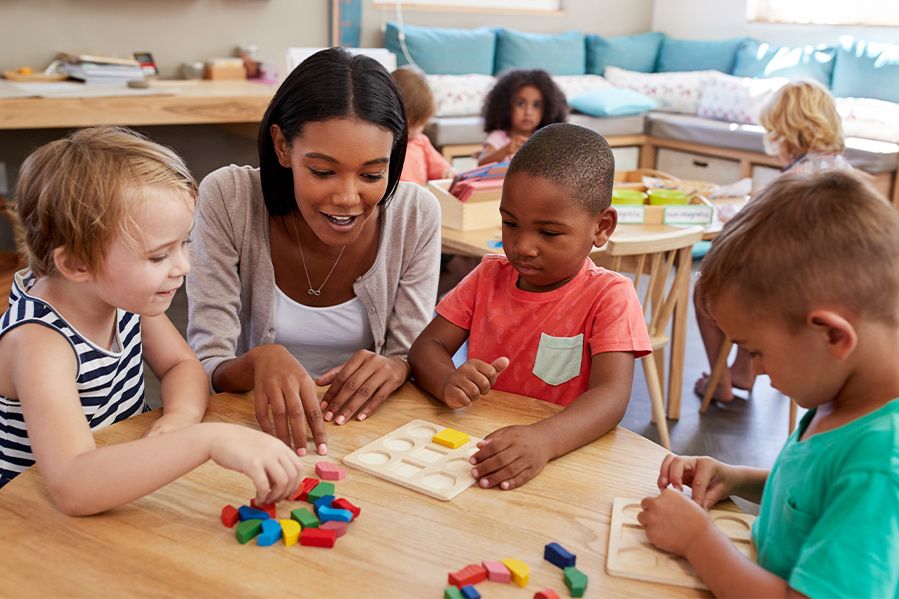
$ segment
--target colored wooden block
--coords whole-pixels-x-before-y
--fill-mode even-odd
[[[582,572],[575,567],[571,566],[563,569],[564,581],[572,597],[583,597],[588,584],[588,577]]]
[[[468,585],[461,588],[460,590],[462,594],[465,599],[480,599],[481,595],[480,594],[475,587],[471,585]]]
[[[545,588],[538,592],[534,595],[534,599],[560,599],[559,595],[551,588]]]
[[[320,509],[323,507],[331,508],[334,499],[334,495],[325,495],[314,502],[314,509],[316,514],[318,514]]]
[[[293,501],[306,501],[307,499],[308,492],[315,488],[320,482],[320,480],[315,478],[308,477],[303,479],[300,485],[290,498]]]
[[[505,558],[500,561],[511,571],[512,579],[519,587],[524,587],[528,584],[529,576],[529,566],[522,560],[511,558]]]
[[[444,599],[465,599],[461,592],[460,589],[455,586],[449,586],[444,589]]]
[[[300,508],[291,511],[291,518],[299,523],[303,530],[310,528],[316,528],[319,526],[320,522],[316,516],[306,508]]]
[[[320,479],[328,481],[337,481],[345,479],[346,474],[346,469],[335,464],[325,461],[321,461],[316,464],[316,472]]]
[[[508,583],[513,579],[511,573],[505,565],[498,561],[492,560],[482,561],[482,565],[486,571],[488,580],[495,582]]]
[[[245,544],[261,532],[263,520],[255,519],[241,521],[235,528],[235,535],[239,543]]]
[[[361,512],[360,508],[356,506],[348,500],[344,498],[339,498],[334,500],[331,507],[350,511],[353,515],[353,520],[358,519]]]
[[[456,572],[448,574],[448,583],[460,588],[464,586],[474,585],[485,580],[487,575],[484,566],[477,564],[470,564]]]
[[[334,521],[339,521],[349,523],[352,518],[352,513],[347,510],[336,509],[322,506],[318,512],[318,516],[321,522]]]
[[[271,503],[262,505],[258,505],[255,500],[255,498],[250,500],[250,505],[251,507],[268,513],[271,519],[276,519],[276,503]]]
[[[270,518],[269,514],[267,512],[254,508],[246,506],[242,506],[238,509],[239,519],[243,521],[254,519],[265,520]]]
[[[446,428],[432,436],[432,442],[442,445],[451,449],[456,449],[464,445],[469,442],[470,438],[467,434],[451,428]]]
[[[285,546],[290,546],[296,544],[298,541],[302,526],[296,521],[292,519],[282,519],[278,521],[281,527]]]
[[[569,552],[558,543],[552,542],[545,546],[544,553],[544,559],[560,568],[564,568],[576,565],[576,555]]]
[[[240,519],[238,510],[231,505],[227,505],[222,508],[221,515],[221,520],[224,525],[230,528],[234,526]]]
[[[322,523],[319,527],[320,529],[333,530],[335,531],[336,538],[339,538],[346,534],[349,525],[345,522],[335,520],[331,520]]]
[[[262,521],[261,533],[257,536],[257,544],[260,546],[270,546],[276,543],[282,537],[282,529],[277,520],[270,519]]]
[[[334,495],[335,487],[332,483],[326,482],[321,482],[308,493],[306,500],[310,503],[314,503],[321,498],[327,495]]]
[[[336,540],[336,534],[335,530],[314,528],[304,528],[300,535],[300,544],[306,546],[310,546],[332,548]]]

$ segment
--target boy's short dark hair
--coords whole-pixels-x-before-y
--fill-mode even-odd
[[[611,148],[603,136],[587,128],[567,123],[558,123],[546,126],[534,133],[513,157],[506,175],[523,173],[536,178],[543,178],[567,190],[580,206],[592,215],[598,214],[610,206],[615,166]]]
[[[701,276],[703,292],[711,308],[725,291],[735,294],[752,313],[785,320],[795,331],[804,322],[809,312],[817,306],[838,306],[854,314],[899,327],[899,213],[865,180],[847,169],[781,175],[726,224],[702,265]]]

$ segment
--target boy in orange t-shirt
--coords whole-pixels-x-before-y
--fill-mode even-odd
[[[516,488],[538,474],[549,461],[594,440],[611,430],[623,417],[631,391],[635,359],[652,351],[638,297],[629,279],[593,265],[588,256],[594,246],[603,246],[617,225],[617,212],[610,206],[614,161],[609,144],[597,133],[571,124],[552,124],[540,130],[526,142],[512,160],[505,179],[501,204],[503,246],[507,256],[489,256],[437,306],[438,314],[410,348],[409,360],[417,384],[452,408],[465,407],[493,388],[525,395],[567,406],[556,415],[531,425],[506,427],[489,434],[472,457],[472,474],[482,487]],[[470,359],[456,370],[450,358],[468,338]]]

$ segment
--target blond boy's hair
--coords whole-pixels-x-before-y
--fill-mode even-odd
[[[435,98],[423,74],[410,67],[401,67],[391,74],[399,90],[404,106],[408,128],[410,129],[425,125],[436,112]]]
[[[785,320],[794,331],[800,327],[811,310],[820,307],[839,307],[858,317],[863,317],[899,327],[899,214],[867,181],[848,170],[832,170],[813,173],[784,174],[767,187],[726,225],[703,262],[701,272],[702,289],[712,313],[717,300],[726,292],[755,316]]]
[[[196,196],[196,184],[184,162],[173,150],[155,143],[128,129],[115,127],[96,127],[75,131],[67,137],[41,146],[26,159],[20,170],[16,192],[17,213],[24,230],[23,248],[28,258],[30,269],[38,276],[58,274],[53,255],[54,250],[59,247],[94,273],[102,267],[107,246],[118,234],[133,243],[136,232],[128,203],[134,198],[141,199],[140,189],[147,186],[167,188],[181,194],[192,203]]]
[[[811,152],[833,154],[839,154],[844,150],[844,144],[841,120],[830,92],[819,83],[809,80],[801,80],[787,83],[779,89],[761,110],[759,119],[762,126],[770,133],[772,137],[780,142],[791,156],[798,157]]]

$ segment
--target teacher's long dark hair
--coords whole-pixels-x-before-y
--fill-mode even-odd
[[[273,216],[286,215],[296,209],[291,169],[283,167],[278,160],[270,130],[272,125],[278,125],[290,142],[300,135],[305,124],[337,118],[355,117],[372,123],[393,133],[393,142],[388,170],[388,183],[381,205],[390,199],[396,190],[404,162],[408,136],[402,100],[390,74],[374,59],[360,55],[354,55],[341,48],[329,48],[312,55],[295,68],[278,89],[264,116],[259,130],[258,145],[262,191],[268,211]]]

